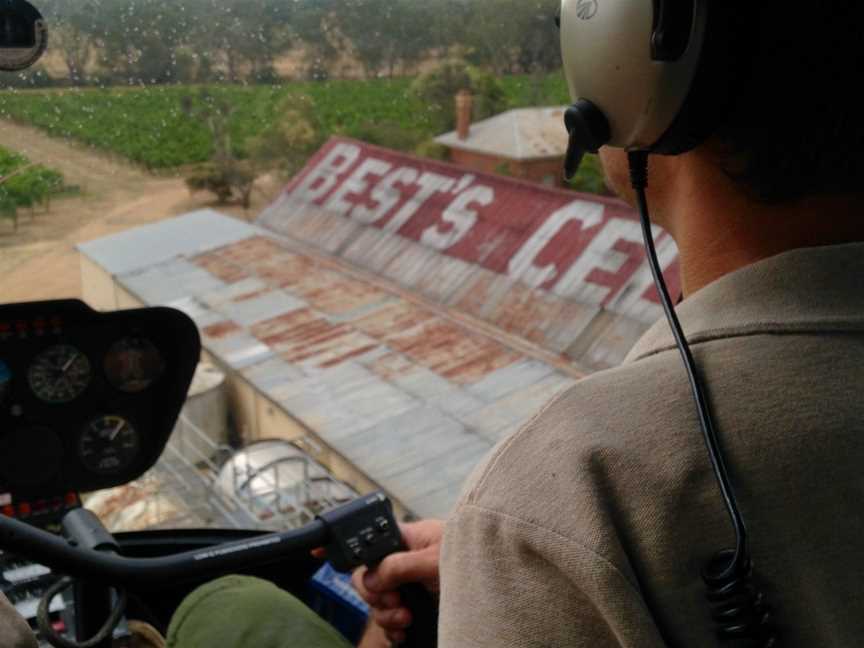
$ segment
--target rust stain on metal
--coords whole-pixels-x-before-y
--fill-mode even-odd
[[[268,288],[262,289],[239,295],[232,300],[237,303],[251,300],[261,296],[269,292],[271,290]]]
[[[242,328],[236,323],[232,321],[225,321],[202,328],[203,335],[210,338],[218,339],[223,338],[235,333],[242,331]]]
[[[391,351],[374,360],[369,366],[370,370],[384,380],[391,381],[396,377],[408,374],[415,370],[417,366],[402,354]]]
[[[435,318],[435,314],[412,303],[400,300],[386,305],[365,316],[358,318],[353,322],[356,327],[368,335],[377,339],[386,340],[391,336],[398,335],[407,330],[412,329]]]
[[[330,368],[341,364],[353,358],[361,356],[372,351],[378,347],[378,344],[371,344],[359,347],[323,363],[319,365],[322,368]]]
[[[291,250],[266,237],[253,237],[194,259],[197,264],[220,268],[223,274],[243,263],[241,270],[306,303],[307,307],[296,309],[250,326],[250,333],[288,362],[328,369],[382,348],[386,355],[373,361],[369,369],[386,380],[424,368],[455,384],[469,385],[524,358],[524,349],[507,344],[517,335],[519,340],[547,346],[546,325],[564,305],[524,287],[509,285],[503,293],[494,275],[474,273],[451,308],[445,308],[384,280],[351,268],[344,261],[318,254],[313,250],[303,253]],[[251,299],[267,291],[259,290],[233,298],[236,303]],[[575,371],[566,359],[550,357],[556,366]],[[459,286],[459,274],[451,271],[448,280],[452,286]],[[494,320],[494,328],[481,320]],[[496,318],[483,310],[491,308]]]
[[[390,336],[387,341],[392,348],[403,353],[416,362],[457,383],[464,384],[475,382],[490,372],[516,362],[521,356],[499,344],[483,337],[469,334],[465,331],[449,323],[437,319],[404,333]]]
[[[321,320],[313,311],[306,309],[299,309],[256,324],[251,327],[251,334],[269,346],[274,346],[283,341],[291,338],[297,328],[302,327]]]
[[[211,273],[215,277],[228,284],[236,283],[251,276],[252,275],[241,266],[229,260],[225,259],[223,255],[218,253],[207,253],[194,259],[195,264]]]
[[[221,254],[229,261],[234,263],[241,267],[252,266],[263,259],[268,259],[277,254],[284,253],[284,249],[277,242],[262,236],[251,237],[230,245],[218,251]]]
[[[471,384],[480,380],[490,373],[510,365],[523,358],[511,352],[500,352],[479,353],[461,362],[442,371],[441,375],[458,384]]]
[[[493,310],[494,314],[490,319],[493,323],[503,329],[535,342],[550,349],[546,334],[550,323],[556,321],[565,305],[562,301],[555,300],[544,294],[532,290],[521,284],[512,284]]]

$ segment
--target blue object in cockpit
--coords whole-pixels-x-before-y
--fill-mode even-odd
[[[2,404],[5,399],[12,377],[11,371],[6,363],[0,360],[0,404]]]
[[[369,611],[369,607],[359,596],[352,586],[350,574],[337,572],[329,562],[323,565],[309,581],[310,593],[309,606],[351,642],[356,645],[365,629]]]

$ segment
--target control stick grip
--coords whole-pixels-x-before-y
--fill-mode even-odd
[[[391,554],[407,550],[400,533],[390,502],[382,492],[369,495],[317,516],[326,526],[329,539],[326,549],[328,559],[338,571],[348,572],[362,565],[373,567]],[[413,622],[406,632],[406,640],[401,644],[406,648],[434,648],[437,644],[438,606],[431,593],[420,583],[406,585],[398,589],[402,600],[413,616]]]
[[[411,612],[413,619],[412,623],[406,631],[406,640],[402,645],[408,648],[435,648],[437,644],[438,622],[438,605],[429,591],[422,585],[418,583],[411,583],[398,588],[403,603]]]

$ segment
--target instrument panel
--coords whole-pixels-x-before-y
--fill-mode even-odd
[[[169,438],[184,401],[200,355],[200,340],[196,326],[184,313],[166,307],[99,313],[76,299],[0,306],[0,493],[29,498],[118,486],[139,477],[156,462]]]

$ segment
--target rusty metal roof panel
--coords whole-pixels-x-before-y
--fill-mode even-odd
[[[223,282],[190,263],[176,261],[169,264],[163,264],[124,276],[124,284],[127,289],[144,301],[151,304],[165,304],[185,297],[208,293],[223,287]]]
[[[414,510],[431,511],[432,501],[446,502],[482,454],[491,447],[491,441],[461,421],[472,413],[490,405],[499,395],[503,374],[486,379],[507,367],[515,378],[523,365],[527,374],[513,384],[523,385],[537,376],[518,351],[393,290],[368,282],[313,252],[274,240],[258,230],[257,235],[190,257],[181,255],[117,277],[121,284],[149,303],[167,303],[188,313],[200,327],[205,348],[224,364],[239,372],[247,381],[377,481],[397,487],[416,478],[427,482],[393,494]],[[427,465],[447,456],[447,468],[428,473]],[[414,508],[414,491],[426,503]],[[446,507],[434,512],[445,515]]]
[[[271,290],[258,294],[254,293],[250,296],[244,296],[230,300],[226,300],[214,308],[216,310],[241,326],[250,327],[258,323],[266,321],[283,314],[295,311],[306,307],[306,303],[280,290]]]
[[[387,278],[446,307],[475,316],[554,353],[565,354],[579,367],[606,368],[622,358],[621,348],[631,345],[661,313],[642,254],[637,214],[620,201],[555,189],[409,156],[343,138],[333,138],[287,187],[281,199],[260,215],[259,225],[299,243],[311,245]],[[673,292],[677,289],[677,254],[670,238],[657,229],[658,249]],[[623,325],[599,328],[592,324],[607,316],[622,319]],[[386,170],[379,177],[370,168]],[[591,344],[586,344],[585,334],[592,335]]]
[[[203,268],[224,282],[224,286],[217,290],[200,296],[199,301],[208,308],[217,308],[224,304],[238,299],[243,300],[270,290],[269,285],[260,279],[246,275],[233,281],[227,280],[224,272],[220,274],[214,271],[212,267],[200,262],[195,262],[198,266]]]

